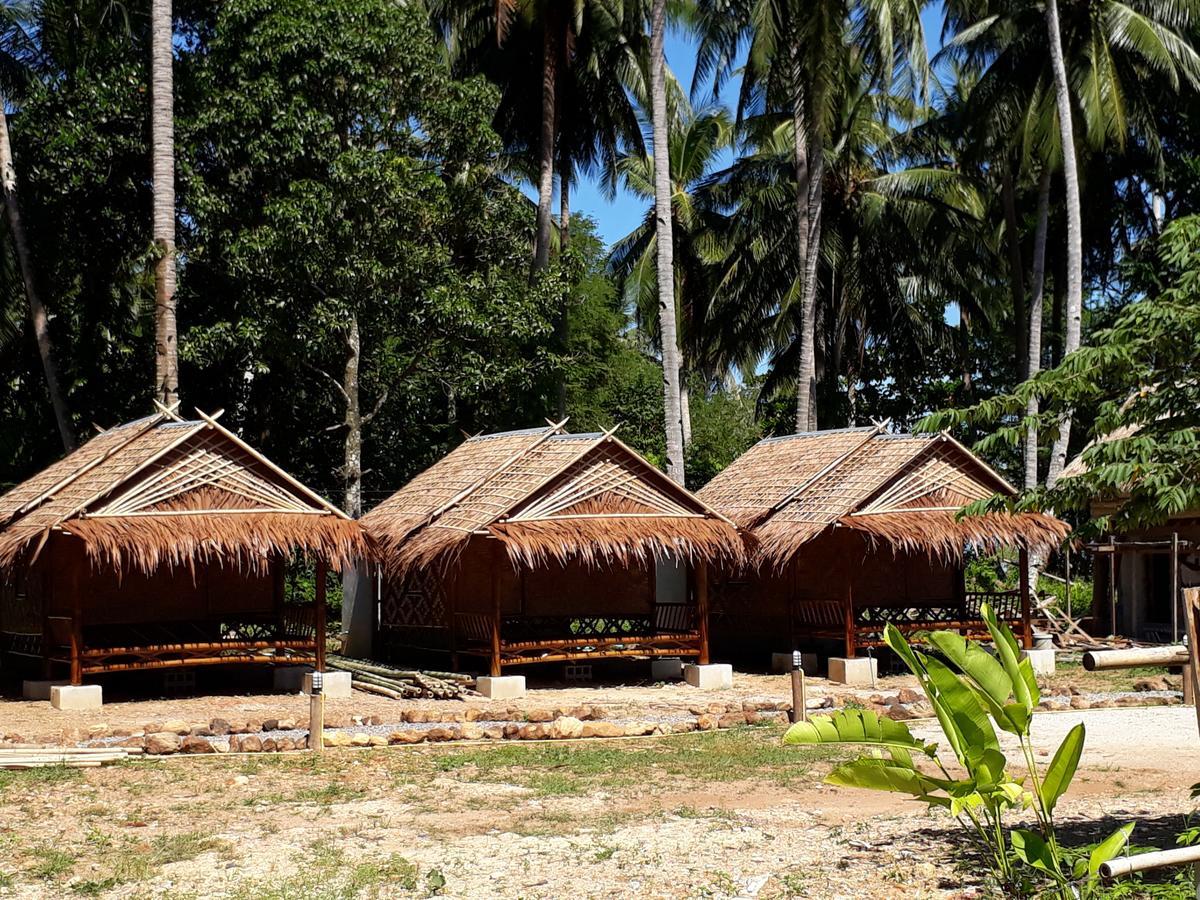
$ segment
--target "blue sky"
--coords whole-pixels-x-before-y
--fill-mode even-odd
[[[645,214],[647,203],[621,190],[611,202],[604,197],[597,183],[589,179],[584,179],[574,187],[571,199],[572,209],[589,216],[597,223],[598,233],[606,243],[611,244],[634,229]],[[679,30],[675,30],[667,36],[666,49],[667,63],[685,86],[690,86],[695,68],[696,44],[694,37]],[[940,45],[939,37],[943,10],[939,1],[927,7],[922,16],[927,41],[931,55]],[[721,95],[721,101],[732,107],[736,100],[738,86],[736,80],[731,80]]]

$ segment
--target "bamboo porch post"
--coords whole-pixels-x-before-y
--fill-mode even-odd
[[[703,665],[709,665],[709,600],[707,563],[701,559],[695,567],[696,583],[696,593],[699,642],[699,653],[698,664]]]
[[[1180,638],[1179,631],[1179,534],[1173,531],[1171,539],[1171,558],[1170,587],[1172,626],[1172,641],[1177,644]]]
[[[495,677],[501,676],[501,612],[502,614],[500,567],[502,557],[500,544],[497,540],[493,545],[491,575],[491,580],[493,613],[491,625],[491,643],[490,676]]]
[[[70,643],[71,658],[70,669],[70,681],[73,686],[82,684],[82,602],[82,588],[80,570],[84,560],[72,558],[68,569],[68,583],[71,603],[72,605]]]
[[[1018,553],[1019,577],[1022,626],[1022,641],[1024,649],[1032,649],[1033,643],[1031,616],[1031,604],[1028,553],[1027,548],[1021,547]]]
[[[1110,635],[1116,636],[1117,632],[1117,586],[1116,582],[1117,574],[1116,557],[1115,536],[1110,536],[1110,546],[1108,562],[1108,579],[1110,615]]]
[[[327,564],[324,558],[318,558],[316,566],[315,603],[314,628],[316,643],[316,665],[317,671],[324,672],[325,668],[326,618],[326,592]]]
[[[844,620],[844,648],[845,658],[851,659],[856,657],[856,633],[853,603],[852,574],[847,569],[845,595],[843,612]]]

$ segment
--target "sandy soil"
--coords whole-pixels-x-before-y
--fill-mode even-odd
[[[404,712],[416,708],[462,713],[467,707],[493,708],[502,719],[510,707],[521,713],[534,709],[569,709],[580,706],[600,706],[609,718],[628,718],[656,712],[683,712],[736,701],[756,700],[791,701],[790,677],[735,673],[733,690],[700,692],[680,682],[649,684],[597,684],[593,686],[540,686],[521,700],[493,703],[481,697],[447,701],[419,700],[397,701],[356,691],[349,700],[326,700],[327,723],[350,722],[352,717],[380,716],[384,724],[399,723]],[[233,723],[270,718],[307,719],[309,708],[308,696],[298,694],[258,693],[148,699],[128,702],[106,702],[99,711],[73,712],[53,710],[47,701],[0,699],[0,734],[18,735],[28,741],[54,743],[86,733],[90,726],[104,724],[111,728],[141,729],[145,723],[172,720],[206,723],[217,716]],[[809,678],[809,698],[819,698],[830,694],[855,696],[865,702],[873,695],[894,695],[899,689],[916,685],[911,675],[880,678],[875,689],[852,690],[819,678]]]
[[[303,755],[178,757],[73,773],[9,776],[0,782],[0,896],[36,898],[77,894],[116,897],[196,896],[229,898],[450,896],[462,898],[965,897],[982,895],[975,865],[952,820],[896,796],[824,786],[820,779],[837,760],[827,752],[780,747],[778,729],[744,728],[733,731],[647,739],[331,751],[319,760]],[[1035,726],[1037,753],[1047,755],[1075,722],[1085,721],[1089,742],[1075,786],[1058,810],[1069,841],[1083,842],[1136,818],[1140,845],[1168,846],[1192,807],[1187,787],[1200,778],[1200,745],[1191,708],[1151,708],[1041,714]],[[934,738],[936,727],[917,722],[915,731]]]

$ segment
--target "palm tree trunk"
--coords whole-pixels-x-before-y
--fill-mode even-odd
[[[152,103],[151,130],[153,182],[153,236],[159,255],[155,268],[156,315],[155,320],[156,364],[154,391],[156,399],[168,406],[178,401],[178,359],[176,305],[176,276],[173,96],[173,29],[171,0],[151,0],[151,81]]]
[[[1024,376],[1027,381],[1040,371],[1042,348],[1042,325],[1044,302],[1045,255],[1047,239],[1051,180],[1049,168],[1044,167],[1040,177],[1037,207],[1037,218],[1033,251],[1032,280],[1029,302],[1029,327],[1027,347],[1027,365]],[[1027,428],[1025,447],[1025,469],[1024,486],[1028,491],[1038,486],[1038,431],[1034,424]],[[1026,416],[1031,417],[1037,415],[1039,408],[1037,397],[1031,397],[1026,406]]]
[[[802,77],[799,65],[800,47],[794,42],[790,48],[792,64],[793,95],[792,103],[793,145],[793,160],[795,171],[795,202],[797,261],[797,273],[801,281],[801,314],[799,326],[799,353],[796,398],[796,432],[809,431],[815,385],[815,335],[812,321],[815,310],[815,294],[810,308],[807,289],[808,261],[810,242],[810,171],[808,153],[808,137],[804,104],[801,89]]]
[[[1027,367],[1025,337],[1026,302],[1023,264],[1020,241],[1020,231],[1016,210],[1015,192],[1010,163],[1006,160],[1001,179],[1001,190],[1007,240],[1010,274],[1010,286],[1013,302],[1013,344],[1017,351],[1016,370],[1019,381],[1023,378]]]
[[[1076,153],[1074,144],[1070,97],[1059,26],[1057,0],[1047,0],[1045,12],[1062,149],[1065,201],[1067,216],[1067,264],[1065,317],[1064,358],[1080,347],[1082,304],[1082,257],[1081,212]],[[1065,465],[1073,418],[1069,412],[1060,420],[1059,433],[1053,442],[1046,486],[1052,489]]]
[[[357,313],[351,312],[345,339],[346,354],[341,387],[345,404],[344,421],[346,432],[344,443],[343,477],[345,493],[343,510],[350,516],[357,519],[362,513],[362,440],[363,419],[361,408],[359,375],[361,359],[361,339]]]
[[[680,383],[680,351],[678,341],[674,289],[672,199],[666,90],[666,64],[664,50],[666,23],[666,0],[654,0],[652,7],[651,36],[651,94],[656,220],[656,268],[663,369],[664,419],[668,476],[683,485],[685,478]]]
[[[802,291],[800,329],[800,345],[797,402],[797,431],[815,431],[818,427],[816,403],[816,332],[817,276],[819,258],[821,219],[823,200],[822,182],[823,174],[823,147],[820,139],[814,138],[810,146],[812,151],[808,158],[809,175],[805,205],[806,209],[807,232]]]
[[[569,245],[570,201],[570,184],[572,169],[570,161],[565,154],[560,163],[561,169],[560,177],[559,252],[565,255]],[[568,350],[569,332],[570,293],[568,288],[562,299],[562,305],[554,323],[554,339],[556,351],[564,361]],[[567,399],[567,378],[565,364],[560,370],[556,384],[556,412],[559,422],[566,417]]]
[[[537,210],[533,273],[545,270],[549,262],[554,174],[554,154],[556,114],[556,93],[558,60],[557,37],[558,32],[552,13],[547,13],[543,28],[543,65],[541,131],[539,155],[538,206]]]
[[[45,376],[52,407],[64,449],[69,452],[75,448],[76,443],[67,408],[59,383],[57,366],[54,360],[47,313],[37,293],[29,250],[20,214],[17,179],[5,108],[6,98],[0,93],[0,180],[14,249],[30,311],[30,318]]]
[[[690,390],[688,384],[688,375],[686,371],[681,370],[680,377],[680,397],[682,438],[685,451],[692,441],[692,426],[690,412]]]

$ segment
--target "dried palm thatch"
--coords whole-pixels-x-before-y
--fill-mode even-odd
[[[361,527],[201,412],[199,421],[185,421],[165,412],[102,433],[61,461],[0,497],[0,569],[32,561],[53,531],[80,537],[93,563],[149,573],[163,566],[172,568],[219,562],[250,570],[265,570],[271,558],[296,552],[323,558],[338,567],[370,551]]]
[[[925,552],[946,560],[960,560],[968,547],[991,551],[1008,545],[1040,550],[1056,546],[1067,535],[1068,526],[1052,517],[1034,513],[961,516],[963,507],[998,493],[1010,496],[1015,491],[1000,475],[947,435],[891,435],[877,427],[802,434],[760,442],[700,491],[698,496],[752,530],[758,544],[755,563],[772,567],[785,564],[807,543],[834,528],[850,527],[898,550]]]
[[[553,560],[577,560],[589,565],[626,564],[668,554],[694,559],[740,558],[744,547],[735,525],[669,479],[610,433],[572,435],[562,431],[561,423],[551,427],[472,437],[363,518],[363,523],[379,547],[390,573],[399,576],[412,569],[451,566],[474,535],[489,535],[501,541],[514,564],[535,568]]]

